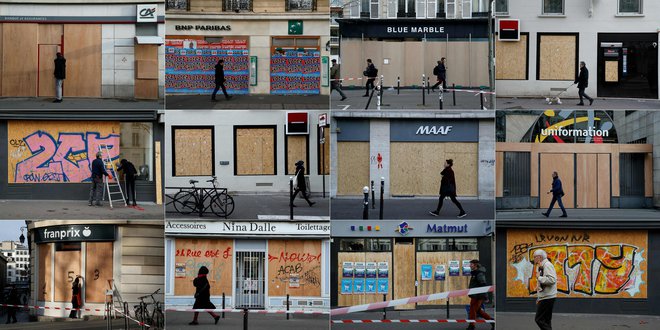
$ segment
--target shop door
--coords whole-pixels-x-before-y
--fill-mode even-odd
[[[641,153],[621,153],[619,156],[619,178],[620,200],[620,208],[640,208],[645,207],[644,197],[645,193],[645,163],[645,154]]]
[[[415,247],[412,238],[397,238],[395,241],[393,266],[391,271],[393,274],[393,293],[394,299],[400,299],[416,296],[415,278],[416,280],[415,253]],[[400,310],[414,309],[416,304],[407,304],[405,305],[396,306],[395,309]]]
[[[611,190],[610,183],[610,154],[578,154],[576,157],[576,186],[577,190],[576,201],[576,208],[610,208],[610,203]]]
[[[236,294],[236,308],[264,308],[265,292],[265,252],[240,251],[236,253],[236,286],[235,290]]]
[[[641,33],[629,34],[621,33],[619,34],[599,34],[598,69],[591,75],[597,75],[598,91],[598,97],[604,97],[647,98],[658,99],[658,46],[657,33]]]
[[[548,208],[552,198],[552,194],[548,193],[552,185],[552,173],[556,170],[561,181],[565,195],[562,199],[563,204],[565,208],[575,208],[574,180],[575,174],[575,155],[571,153],[546,153],[540,154],[539,165],[539,187],[540,209]],[[554,208],[558,208],[557,203]]]
[[[59,45],[39,45],[39,61],[38,90],[38,97],[51,97],[55,96],[54,60],[59,49]]]

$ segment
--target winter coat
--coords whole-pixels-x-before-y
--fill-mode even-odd
[[[330,75],[331,79],[340,79],[340,66],[341,65],[337,64],[333,66],[332,66],[330,70]]]
[[[296,167],[296,179],[295,177],[296,182],[296,186],[295,188],[299,190],[304,192],[306,191],[305,170],[304,166],[301,165]]]
[[[126,161],[120,164],[117,168],[118,172],[123,170],[125,175],[128,177],[132,178],[137,174],[137,170],[136,169],[132,163],[128,161]]]
[[[445,65],[441,63],[442,64],[439,64],[434,68],[433,73],[437,77],[439,81],[445,81],[446,79],[446,69]]]
[[[582,67],[580,70],[578,78],[573,82],[578,84],[577,88],[586,88],[588,87],[589,73],[588,69],[586,67]]]
[[[542,290],[537,292],[537,300],[540,300],[556,298],[557,292],[557,278],[555,269],[552,263],[548,259],[544,259],[539,267],[538,285],[540,286]]]
[[[471,270],[471,277],[469,283],[469,289],[487,286],[487,282],[485,272],[486,274],[486,268],[480,265],[476,270]],[[487,299],[488,295],[487,293],[480,293],[478,294],[469,295],[469,297],[479,299]]]
[[[66,59],[63,57],[59,57],[54,60],[55,67],[54,71],[54,75],[56,79],[65,79],[66,77]]]
[[[551,193],[552,191],[553,197],[563,197],[564,193],[561,180],[560,181],[559,177],[553,179]]]
[[[440,195],[456,196],[456,186],[454,172],[451,167],[446,167],[441,173],[442,176],[440,190]]]
[[[214,309],[217,307],[210,301],[210,285],[208,279],[204,276],[199,276],[193,280],[193,284],[196,289],[195,294],[196,298],[192,309]]]
[[[100,177],[104,175],[108,176],[108,172],[107,174],[103,161],[99,158],[96,158],[92,163],[92,177]]]
[[[221,84],[225,82],[225,79],[224,68],[222,64],[216,64],[215,67],[215,83],[217,84]]]
[[[377,77],[378,73],[378,71],[373,63],[367,65],[366,69],[363,73],[363,75],[370,79],[374,79]]]

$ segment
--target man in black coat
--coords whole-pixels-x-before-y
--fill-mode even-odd
[[[443,56],[440,61],[436,62],[439,64],[435,67],[434,68],[433,73],[437,78],[437,83],[432,86],[431,89],[432,91],[442,83],[443,89],[446,89],[446,74],[445,59]]]
[[[306,183],[304,173],[305,175],[304,161],[300,160],[295,163],[296,169],[294,188],[294,193],[290,201],[291,206],[296,207],[293,203],[299,192],[302,196],[307,202],[310,207],[316,203],[309,200],[306,189]]]
[[[375,88],[374,83],[375,80],[378,73],[378,71],[373,63],[371,59],[367,59],[367,66],[363,74],[366,78],[366,83],[365,88],[366,88],[364,97],[368,97],[369,95],[369,91],[374,88]]]
[[[470,301],[469,320],[476,320],[477,315],[486,320],[491,320],[492,318],[481,306],[488,297],[487,293],[481,293],[469,295]],[[469,283],[469,289],[487,286],[486,274],[486,268],[479,263],[479,260],[475,259],[470,261],[471,277]],[[475,329],[475,324],[471,322],[467,329],[467,330],[471,330]],[[495,329],[495,324],[491,322],[491,329]]]
[[[225,81],[224,68],[224,60],[220,58],[215,66],[215,88],[212,95],[212,100],[215,101],[217,92],[221,88],[224,95],[227,100],[231,99],[231,96],[229,96],[224,85]]]
[[[555,170],[552,174],[553,181],[552,182],[551,190],[546,193],[548,194],[552,193],[552,199],[549,207],[547,212],[541,214],[548,218],[554,206],[555,202],[557,202],[561,209],[563,213],[560,217],[564,218],[568,217],[566,211],[563,205],[562,198],[564,194],[562,183],[558,176],[558,174]]]
[[[110,177],[105,168],[105,166],[101,158],[103,154],[99,151],[96,155],[96,159],[92,162],[91,169],[91,183],[89,199],[89,206],[93,206],[96,200],[96,206],[101,206],[103,183],[103,176],[107,176]]]
[[[130,162],[125,159],[122,159],[119,166],[117,168],[118,171],[123,171],[125,176],[126,184],[125,183],[126,191],[126,203],[130,205],[131,195],[133,200],[133,206],[136,206],[136,197],[135,182],[135,178],[137,171],[134,165]]]
[[[447,159],[444,165],[444,169],[440,173],[442,177],[441,180],[440,190],[439,192],[440,196],[436,210],[428,212],[434,216],[438,217],[443,206],[443,202],[445,198],[449,197],[452,202],[458,207],[460,212],[457,218],[462,218],[468,215],[467,214],[462,207],[460,203],[456,198],[456,188],[455,175],[452,168],[453,164],[453,159]]]
[[[577,105],[582,106],[584,105],[583,101],[583,97],[589,100],[589,105],[593,104],[594,99],[588,96],[585,92],[585,90],[588,86],[589,72],[586,66],[585,62],[581,61],[580,64],[580,70],[578,78],[573,82],[579,85],[577,87],[579,90],[578,95],[579,93],[580,101]]]
[[[66,60],[62,53],[58,52],[54,61],[55,68],[54,71],[54,76],[56,80],[56,99],[52,102],[57,103],[61,103],[63,99],[63,81],[66,77]]]

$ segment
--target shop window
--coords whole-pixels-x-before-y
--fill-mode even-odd
[[[361,238],[341,238],[339,244],[340,244],[339,248],[340,252],[362,252],[366,251],[365,246],[365,239]]]
[[[577,59],[578,53],[578,43],[579,35],[570,33],[560,34],[555,34],[537,33],[537,80],[552,80],[573,81],[577,77],[578,71]]]
[[[276,175],[276,126],[234,126],[234,175]]]
[[[317,7],[317,1],[315,0],[285,0],[285,7],[286,11],[316,11]]]
[[[497,60],[496,73],[496,79],[501,80],[528,80],[529,50],[529,33],[520,33],[520,40],[516,42],[512,41],[496,41],[496,56]]]
[[[395,18],[397,17],[398,5],[399,0],[388,0],[387,17],[388,18]]]
[[[373,252],[383,252],[392,251],[392,243],[391,239],[387,238],[370,238],[366,239],[367,246],[367,250]]]
[[[428,239],[424,238],[418,238],[417,241],[417,250],[422,252],[443,251],[448,251],[447,244],[447,239],[443,238],[432,238]]]
[[[530,196],[530,159],[531,157],[529,152],[504,152],[503,181],[503,197],[526,197]]]
[[[508,0],[496,0],[495,3],[495,7],[496,15],[501,16],[507,16],[509,15],[508,4]]]
[[[360,16],[360,9],[361,1],[351,1],[346,4],[345,3],[344,12],[344,17],[353,18],[359,18]]]
[[[477,238],[417,238],[417,251],[422,252],[449,251],[478,251],[478,243]]]
[[[132,163],[138,172],[137,180],[153,181],[153,173],[154,169],[153,162],[153,127],[152,123],[121,123],[121,135],[120,142],[121,158],[126,159]]]
[[[223,3],[223,11],[233,11],[237,12],[242,11],[252,11],[253,9],[253,1],[251,0],[224,0]]]
[[[564,0],[543,0],[542,15],[564,15]]]
[[[618,0],[618,14],[643,14],[643,0]]]
[[[635,196],[639,197],[644,196],[645,190],[645,154],[641,153],[622,153],[619,155],[620,181],[620,196]]]
[[[321,174],[330,175],[330,131],[329,127],[324,127],[323,129],[322,138],[320,133],[318,136],[317,147],[317,154],[318,158],[317,160],[318,168],[317,173]],[[321,144],[321,139],[325,140],[323,144]]]
[[[305,171],[304,175],[308,175],[310,170],[309,167],[309,159],[308,155],[309,143],[309,135],[287,135],[285,140],[286,166],[287,171],[286,172],[287,175],[294,175],[296,172],[295,167],[296,169],[295,163],[300,160],[304,161]]]
[[[189,4],[189,0],[167,0],[166,3],[166,10],[188,10],[190,9]]]
[[[211,176],[215,174],[214,159],[215,152],[214,139],[214,127],[172,127],[172,140],[173,176]]]
[[[370,0],[370,18],[372,19],[376,19],[380,18],[380,3],[379,5],[380,0]]]

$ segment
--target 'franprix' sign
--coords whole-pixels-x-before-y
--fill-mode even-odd
[[[116,231],[114,225],[64,225],[60,226],[52,226],[33,229],[35,236],[35,243],[61,242],[90,241],[114,241],[116,238]]]
[[[329,235],[330,231],[330,225],[326,222],[286,222],[264,221],[170,221],[166,221],[165,228],[165,232],[169,234],[215,234],[238,235]]]

